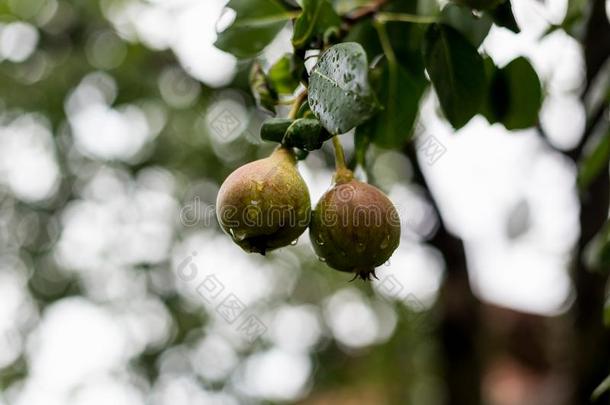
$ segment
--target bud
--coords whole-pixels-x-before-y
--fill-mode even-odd
[[[308,189],[297,169],[294,154],[291,150],[279,146],[268,158],[252,162],[239,168],[229,175],[219,190],[217,201],[217,218],[223,230],[233,238],[234,242],[247,252],[254,252],[264,254],[268,251],[288,245],[297,239],[305,230],[309,223],[311,207]]]
[[[375,268],[388,260],[400,243],[400,223],[397,211],[392,203],[385,194],[375,187],[352,178],[351,172],[344,170],[336,175],[336,184],[324,194],[313,212],[310,227],[310,237],[316,254],[331,267],[340,271],[356,273],[356,276],[366,280],[375,275]]]

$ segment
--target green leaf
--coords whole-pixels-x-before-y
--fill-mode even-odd
[[[231,0],[226,6],[236,11],[235,21],[224,31],[219,34],[215,46],[240,58],[247,58],[252,57],[261,52],[275,37],[293,15],[284,8],[278,0]]]
[[[287,146],[294,147],[307,151],[317,150],[321,148],[324,142],[332,137],[321,125],[318,119],[301,118],[294,121],[287,130],[282,143]]]
[[[527,59],[520,56],[501,69],[496,69],[491,78],[489,89],[488,102],[491,114],[485,114],[491,122],[500,122],[509,130],[525,129],[537,125],[539,113],[542,102],[542,94],[540,81],[535,71]]]
[[[385,63],[377,87],[377,97],[384,108],[371,119],[363,125],[371,140],[379,146],[389,148],[397,148],[403,146],[409,139],[413,131],[413,126],[419,110],[419,102],[425,89],[425,81],[416,79],[400,65]]]
[[[449,3],[442,9],[440,21],[454,28],[464,35],[471,43],[474,47],[478,48],[486,37],[493,23],[492,19],[487,14],[483,14],[479,17],[474,15],[471,9],[467,7]]]
[[[321,37],[330,30],[338,30],[341,24],[341,20],[334,10],[332,4],[327,0],[303,0],[302,6],[303,10],[301,14],[297,19],[294,26],[294,31],[292,41],[295,48],[301,48],[307,46],[316,36]]]
[[[600,384],[593,392],[591,396],[592,401],[596,401],[598,399],[605,393],[610,390],[610,375],[603,380]]]
[[[580,164],[578,176],[578,183],[580,190],[586,190],[589,186],[602,170],[608,170],[608,166],[610,161],[610,132],[607,132],[598,142],[590,153],[589,152]]]
[[[384,24],[390,45],[398,63],[415,77],[423,76],[424,69],[424,65],[421,51],[423,46],[427,26],[423,24],[399,22],[388,22]],[[436,15],[440,12],[437,8],[437,2],[420,2],[412,0],[413,1],[399,1],[389,2],[382,10],[394,13],[399,13],[431,15]]]
[[[492,18],[495,23],[499,26],[504,27],[516,33],[520,33],[520,30],[513,13],[510,1],[506,0],[495,8],[489,11],[489,14]]]
[[[369,60],[373,60],[377,56],[383,53],[382,47],[379,41],[378,34],[371,19],[366,19],[356,23],[356,24],[351,27],[345,38],[345,42],[358,42],[365,50]]]
[[[302,103],[296,115],[297,118],[311,118],[315,117],[309,106],[309,103],[306,99],[306,101]]]
[[[278,95],[274,88],[264,73],[262,67],[259,62],[253,62],[251,69],[249,79],[250,88],[258,107],[275,114],[275,106],[278,101]]]
[[[269,80],[278,93],[283,94],[292,94],[299,84],[299,75],[292,58],[291,54],[286,54],[281,58],[270,68],[268,76]]]
[[[358,43],[342,43],[332,47],[323,53],[313,70],[310,78],[308,99],[310,107],[325,128],[332,134],[342,134],[367,120],[376,111],[376,102],[368,80],[368,61],[364,50]]]
[[[457,129],[462,127],[479,111],[485,96],[486,87],[483,60],[471,43],[455,29],[444,24],[436,24],[430,26],[426,34],[423,48],[425,65],[438,96],[442,108],[449,122]]]

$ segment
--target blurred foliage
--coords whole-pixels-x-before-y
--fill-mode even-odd
[[[244,96],[252,122],[252,140],[239,137],[224,147],[241,152],[236,159],[226,159],[222,150],[216,150],[208,130],[201,123],[219,91],[200,84],[201,92],[190,106],[175,107],[162,98],[159,79],[168,68],[184,70],[171,50],[153,50],[137,42],[119,39],[125,53],[121,63],[108,67],[95,65],[89,52],[94,37],[103,33],[116,34],[96,1],[60,1],[54,17],[40,25],[37,20],[40,13],[29,6],[33,1],[0,1],[0,22],[27,21],[40,26],[38,47],[31,57],[21,63],[0,62],[0,95],[3,111],[12,116],[32,112],[40,113],[50,121],[62,174],[60,191],[55,199],[38,204],[16,201],[5,189],[0,189],[0,202],[14,201],[15,217],[35,216],[41,229],[52,228],[69,202],[77,198],[80,169],[89,165],[114,167],[134,175],[149,167],[162,167],[177,177],[177,197],[181,202],[190,184],[205,178],[217,185],[239,164],[256,159],[271,150],[272,144],[260,144],[258,131],[266,117],[254,112],[256,102],[272,111],[283,95],[290,95],[304,79],[304,50],[311,46],[326,49],[309,82],[309,100],[315,118],[304,104],[297,120],[267,121],[268,141],[284,142],[307,151],[320,148],[332,133],[342,133],[355,128],[357,159],[362,165],[371,143],[401,151],[413,136],[421,99],[429,88],[436,91],[444,115],[455,128],[463,127],[474,115],[483,114],[493,123],[502,123],[508,130],[537,126],[543,91],[538,75],[527,60],[519,57],[500,69],[477,49],[493,24],[519,31],[508,1],[482,14],[463,5],[447,4],[441,9],[437,3],[429,0],[387,1],[375,11],[388,12],[386,20],[375,19],[374,12],[353,20],[350,13],[371,3],[367,0],[302,1],[303,14],[295,2],[274,0],[231,0],[228,5],[236,11],[236,20],[219,37],[216,45],[242,59],[230,88],[244,92],[254,87],[254,94]],[[326,392],[338,392],[347,386],[374,393],[375,403],[402,404],[442,404],[440,343],[433,331],[438,320],[434,309],[422,315],[399,302],[390,303],[399,316],[395,334],[377,347],[350,352],[332,341],[316,347],[312,398],[326,398]],[[155,141],[134,162],[102,161],[79,155],[81,166],[73,167],[74,152],[66,111],[66,100],[87,74],[102,70],[116,82],[117,94],[111,105],[161,103],[167,119]],[[133,270],[147,278],[151,293],[160,299],[170,313],[174,324],[172,337],[160,347],[149,348],[134,359],[132,366],[153,384],[159,376],[159,360],[163,353],[181,344],[188,344],[192,332],[203,329],[209,320],[204,311],[186,306],[180,294],[157,291],[151,282],[152,270],[170,271],[170,263],[142,263]],[[20,246],[15,250],[29,261],[30,271],[27,287],[40,311],[65,297],[87,294],[76,274],[63,271],[49,258],[54,240],[41,232],[29,246]],[[345,287],[345,275],[326,270],[324,264],[310,260],[310,254],[295,246],[301,274],[288,301],[297,304],[310,303],[318,306],[334,291]],[[297,49],[269,67],[256,58],[290,20],[297,18],[292,40]],[[610,137],[605,135],[584,161],[580,170],[579,185],[584,188],[608,165]],[[22,356],[0,372],[0,390],[19,384],[28,376],[28,361]],[[570,0],[567,15],[560,27],[576,36],[588,5],[583,0]],[[281,254],[268,259],[290,272],[294,265],[281,262]],[[370,286],[359,287],[368,299],[377,300]],[[610,241],[606,238],[602,250],[607,264]],[[434,21],[420,24],[416,17],[432,17]],[[350,392],[352,401],[358,401],[359,390]],[[332,160],[326,150],[322,153],[326,163]],[[601,395],[608,381],[595,392]],[[261,343],[248,350],[260,349]],[[335,42],[351,42],[337,46]]]

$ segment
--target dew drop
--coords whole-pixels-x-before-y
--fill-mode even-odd
[[[298,242],[298,238],[296,239],[290,243],[291,246],[295,246]]]
[[[326,261],[326,259],[322,257],[318,257],[318,260],[321,262],[325,263]]]
[[[238,231],[234,233],[234,239],[238,241],[242,241],[246,238],[247,234],[245,231]]]

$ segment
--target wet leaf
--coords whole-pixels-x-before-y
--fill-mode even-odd
[[[376,109],[376,102],[368,80],[368,61],[364,50],[358,43],[341,43],[330,48],[322,55],[311,73],[308,99],[310,107],[325,128],[332,134],[342,134],[369,119]]]

